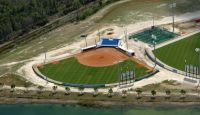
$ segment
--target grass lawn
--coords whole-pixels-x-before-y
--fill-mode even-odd
[[[0,78],[0,83],[3,83],[4,85],[11,86],[13,84],[16,86],[21,87],[28,86],[32,86],[34,85],[30,82],[26,80],[20,76],[12,74],[7,74],[1,77]]]
[[[114,65],[105,67],[91,67],[83,65],[78,62],[76,58],[70,58],[61,61],[57,64],[48,64],[44,66],[45,67],[38,69],[42,72],[41,73],[50,78],[55,80],[67,83],[82,84],[103,84],[114,83],[118,82],[119,77],[119,64]],[[130,60],[126,60],[126,61],[120,63],[120,66],[124,69],[128,67],[129,68],[133,70],[134,67],[136,67],[136,77],[142,76],[147,74],[147,69],[145,68],[137,68],[136,63]]]
[[[199,33],[192,36],[176,42],[163,47],[155,50],[154,53],[158,59],[162,61],[163,62],[168,65],[176,68],[182,70],[184,70],[185,66],[185,61],[186,59],[186,64],[189,64],[198,65],[198,55],[195,51],[196,48],[200,48],[200,33]]]

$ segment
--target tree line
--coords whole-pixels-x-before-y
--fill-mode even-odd
[[[29,32],[31,30],[44,25],[48,23],[51,17],[57,17],[65,15],[82,7],[92,2],[97,2],[101,5],[103,0],[0,0],[0,44],[1,44],[12,39],[12,37],[16,35],[18,36],[25,33]]]

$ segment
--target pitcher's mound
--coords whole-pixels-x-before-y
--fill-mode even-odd
[[[97,67],[101,67],[108,66],[116,64],[120,61],[126,60],[130,58],[129,57],[121,52],[114,48],[99,48],[97,49],[96,49],[86,52],[81,53],[76,56],[77,60],[78,58],[79,63],[89,66]]]

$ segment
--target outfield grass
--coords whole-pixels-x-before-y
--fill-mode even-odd
[[[158,59],[162,61],[163,62],[168,65],[176,68],[182,70],[184,70],[185,66],[185,61],[186,59],[186,64],[189,64],[198,65],[198,55],[195,51],[196,48],[200,48],[200,33],[199,33],[192,36],[176,42],[160,48],[155,50],[154,53]]]
[[[128,68],[133,69],[135,66],[136,68],[136,77],[142,76],[147,74],[147,69],[145,68],[138,68],[134,62],[130,60],[127,60],[118,64],[110,66],[104,67],[91,67],[83,65],[78,62],[76,58],[70,58],[61,61],[57,64],[48,64],[44,66],[45,67],[38,69],[42,72],[41,73],[50,78],[55,80],[67,83],[82,84],[103,84],[114,83],[118,82],[119,78],[119,65],[124,69],[128,67]]]

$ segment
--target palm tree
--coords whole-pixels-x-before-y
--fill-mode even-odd
[[[80,87],[78,88],[79,92],[79,96],[85,95],[84,94],[83,90],[84,92],[84,87]]]
[[[70,93],[70,88],[69,87],[65,87],[66,93],[64,94],[69,95]]]
[[[166,90],[165,92],[167,97],[166,98],[166,99],[170,99],[171,91],[170,90]]]
[[[137,99],[140,99],[141,98],[142,90],[138,88],[137,90],[136,88],[137,95]]]
[[[113,89],[111,88],[109,88],[108,93],[108,97],[112,97],[113,93]]]
[[[52,88],[53,90],[53,94],[56,94],[57,86],[53,86]]]
[[[152,90],[151,93],[153,97],[150,99],[155,99],[156,91],[154,90]]]
[[[185,90],[181,90],[180,92],[183,96],[184,94],[185,96],[186,92]]]
[[[122,90],[122,97],[125,98],[126,98],[127,94],[127,90]]]
[[[11,84],[11,92],[14,92],[15,86],[15,84]]]
[[[183,90],[180,90],[181,95],[181,99],[185,99],[185,97],[186,91],[182,89]]]
[[[27,89],[23,92],[28,93],[29,91],[29,89],[28,89],[30,86],[31,85],[27,82],[25,82],[24,87]]]
[[[98,88],[94,88],[93,96],[96,97],[98,94]]]
[[[39,89],[38,94],[41,93],[44,88],[43,86],[39,85],[37,88]]]

